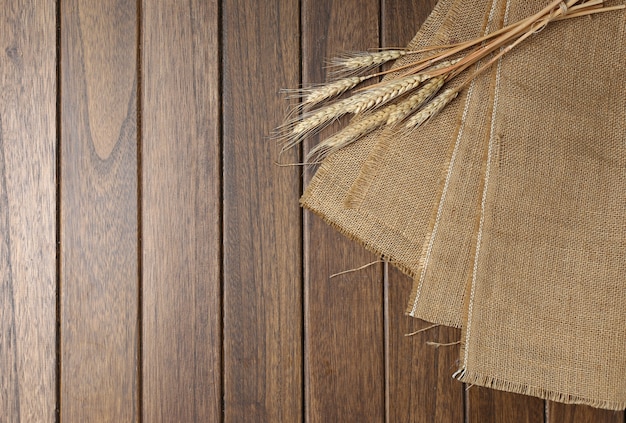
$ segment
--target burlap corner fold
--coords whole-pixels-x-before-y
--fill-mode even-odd
[[[497,70],[497,79],[488,144],[488,159],[480,208],[474,260],[467,296],[460,379],[469,383],[516,392],[567,403],[578,403],[615,410],[626,409],[626,308],[624,302],[626,287],[626,14],[619,12],[551,25],[514,53],[504,58]],[[541,0],[510,1],[510,21],[527,15],[543,5]]]

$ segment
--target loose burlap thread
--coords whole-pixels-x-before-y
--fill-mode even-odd
[[[626,354],[626,309],[623,304],[626,281],[626,20],[622,11],[550,24],[476,80],[442,114],[417,131],[400,132],[380,131],[326,159],[302,197],[302,203],[344,233],[386,258],[415,279],[408,314],[434,322],[462,328],[461,367],[455,376],[466,382],[568,403],[580,403],[614,410],[626,408]],[[470,2],[441,0],[409,47],[456,42],[472,38],[528,16],[545,6],[542,0],[485,0]]]

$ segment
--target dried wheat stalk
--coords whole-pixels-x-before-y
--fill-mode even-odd
[[[625,5],[605,7],[603,0],[554,0],[542,10],[527,18],[485,36],[461,43],[443,46],[434,46],[414,51],[396,49],[354,54],[331,61],[335,74],[344,76],[323,85],[292,91],[301,101],[298,112],[305,108],[309,110],[279,127],[279,138],[285,140],[283,150],[295,146],[308,136],[315,134],[332,122],[347,114],[362,116],[354,119],[342,130],[324,140],[311,150],[306,159],[317,162],[336,151],[381,127],[390,127],[406,120],[405,128],[416,128],[435,116],[449,104],[469,82],[522,42],[552,22],[597,13],[625,9]],[[382,72],[367,74],[370,70],[392,60],[405,56],[428,53],[433,51],[437,52],[413,61],[406,65]],[[447,83],[483,59],[485,63],[454,88],[448,88],[438,95],[438,91]],[[398,75],[363,89],[357,88],[362,82],[393,72]],[[350,97],[335,99],[345,93],[350,93]]]

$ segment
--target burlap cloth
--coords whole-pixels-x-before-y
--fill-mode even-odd
[[[626,15],[623,11],[553,23],[511,52],[470,86],[436,118],[415,131],[380,131],[325,159],[305,192],[301,203],[344,233],[391,261],[415,280],[408,311],[411,316],[462,328],[461,367],[456,375],[461,381],[568,403],[581,403],[609,409],[626,409],[626,308],[624,304],[626,285]],[[410,46],[453,43],[476,37],[531,15],[546,5],[546,0],[441,0]],[[606,4],[623,4],[623,0]]]

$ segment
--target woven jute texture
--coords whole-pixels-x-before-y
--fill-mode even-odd
[[[394,263],[415,280],[408,311],[410,315],[441,324],[463,327],[459,379],[468,383],[537,396],[566,403],[580,403],[615,410],[626,408],[626,309],[623,302],[626,289],[626,20],[623,11],[550,24],[517,48],[472,83],[443,113],[418,130],[401,132],[380,131],[325,159],[306,191],[301,202],[342,232]],[[546,5],[546,0],[482,0],[470,2],[441,0],[410,46],[447,44],[479,36],[531,15]],[[608,6],[625,1],[607,1]]]
[[[624,304],[626,289],[626,18],[623,12],[552,24],[501,62],[496,72],[489,134],[485,141],[488,153],[479,211],[471,278],[467,290],[460,380],[569,403],[582,403],[615,410],[626,408],[626,308]],[[543,7],[543,0],[509,0],[509,20],[516,21]]]

